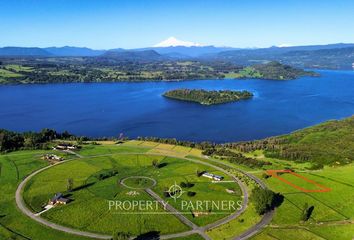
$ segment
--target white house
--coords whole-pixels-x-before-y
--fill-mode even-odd
[[[204,177],[206,177],[214,180],[219,181],[223,180],[225,178],[222,176],[217,175],[210,173],[206,172],[201,175]]]

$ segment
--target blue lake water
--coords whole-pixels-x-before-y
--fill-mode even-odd
[[[110,136],[116,136],[121,133],[132,138],[139,136],[173,137],[184,140],[224,142],[257,139],[286,133],[331,119],[338,119],[354,115],[354,72],[346,71],[332,71],[322,70],[318,78],[305,77],[300,79],[287,81],[257,80],[252,79],[238,80],[201,80],[178,82],[115,83],[71,84],[32,85],[0,86],[0,128],[19,131],[38,130],[45,128],[51,128],[61,131],[67,130],[75,134],[97,137]],[[160,95],[168,90],[176,88],[188,88],[249,90],[255,94],[254,99],[221,105],[207,106],[167,99]]]

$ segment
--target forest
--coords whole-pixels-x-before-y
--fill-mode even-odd
[[[203,105],[210,105],[219,104],[237,101],[244,99],[248,99],[253,97],[253,93],[246,91],[232,91],[230,90],[208,91],[200,89],[178,89],[174,90],[171,90],[164,93],[163,96],[168,98],[185,101],[191,102],[195,102],[199,103]]]
[[[264,150],[266,157],[270,157],[301,162],[309,161],[315,164],[316,168],[320,168],[324,165],[333,165],[347,164],[353,162],[354,158],[354,116],[341,120],[335,120],[327,122],[307,128],[296,131],[290,134],[267,138],[262,140],[248,141],[235,143],[225,144],[225,146],[243,152],[250,152],[256,150]]]

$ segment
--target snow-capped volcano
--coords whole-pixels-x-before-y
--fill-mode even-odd
[[[201,47],[204,45],[197,43],[188,41],[184,41],[177,39],[174,37],[169,37],[169,38],[153,46],[154,47],[175,47],[179,46],[190,47]]]

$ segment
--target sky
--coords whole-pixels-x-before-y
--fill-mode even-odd
[[[136,48],[153,46],[171,36],[187,41],[197,42],[206,45],[241,47],[266,47],[273,46],[325,44],[342,42],[354,43],[354,0],[199,0],[52,0],[0,0],[0,47],[7,46],[39,47],[60,46],[68,46],[88,47],[96,49],[127,48]]]

